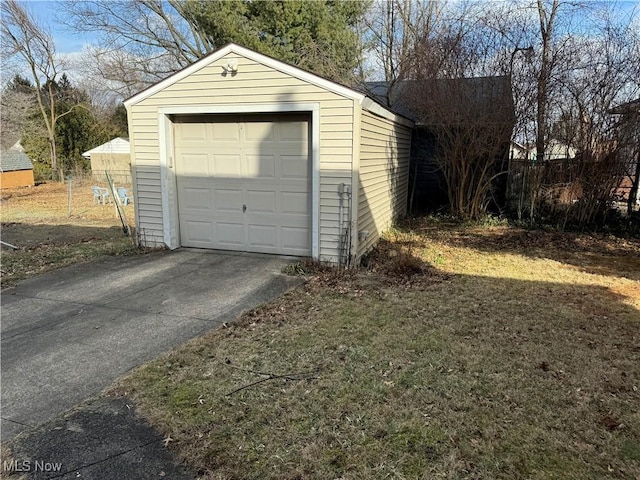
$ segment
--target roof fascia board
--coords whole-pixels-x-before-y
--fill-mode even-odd
[[[235,44],[229,44],[201,59],[161,81],[124,101],[126,107],[132,106],[140,102],[216,61],[231,53],[242,56],[297,78],[325,89],[342,96],[362,102],[365,96],[358,92],[308,72]]]
[[[294,77],[348,98],[357,100],[361,102],[366,96],[356,91],[296,67],[235,44],[230,44],[231,52],[232,52],[268,66]]]
[[[379,104],[368,97],[364,97],[364,98],[361,102],[362,107],[366,110],[372,113],[381,117],[403,125],[408,127],[413,128],[415,124],[413,121],[402,116],[396,114],[387,109]]]
[[[372,113],[412,128],[414,124],[411,120],[395,114],[370,98],[361,93],[296,67],[235,44],[229,44],[199,60],[191,65],[124,101],[124,106],[129,107],[138,103],[231,53],[242,56],[259,63],[347,98],[355,100],[364,108]]]
[[[126,139],[121,137],[117,137],[105,143],[87,151],[81,154],[84,157],[88,157],[94,153],[114,153],[110,150],[107,150],[105,147],[112,144],[115,145],[120,143],[121,144],[125,143],[130,147],[130,142]],[[127,153],[125,152],[114,152],[117,153]]]

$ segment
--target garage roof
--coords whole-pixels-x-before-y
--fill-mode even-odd
[[[130,153],[130,146],[128,138],[118,137],[112,140],[83,153],[82,154],[83,157],[89,157],[95,153],[122,153],[126,154]]]
[[[428,101],[421,105],[416,105],[416,99],[427,98],[446,99],[446,113],[449,119],[457,111],[466,119],[471,115],[489,121],[505,123],[509,124],[515,122],[515,114],[512,95],[511,79],[507,76],[491,76],[449,79],[403,80],[395,83],[394,88],[390,90],[388,82],[367,82],[365,86],[367,93],[379,101],[388,102],[392,110],[397,113],[413,120],[420,125],[438,124],[442,121],[437,110],[425,111],[425,106],[429,105]]]
[[[347,98],[353,99],[359,102],[363,108],[377,115],[413,128],[413,121],[395,113],[363,94],[357,91],[270,57],[238,45],[231,43],[206,56],[196,62],[133,96],[124,101],[125,106],[130,107],[142,101],[205,67],[231,53],[238,55],[268,66],[274,69]]]
[[[25,170],[33,170],[33,165],[30,159],[24,152],[11,150],[0,153],[0,172],[5,172]]]

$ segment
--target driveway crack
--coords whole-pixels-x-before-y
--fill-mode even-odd
[[[79,467],[68,470],[49,477],[51,479],[60,478],[72,472],[78,472],[89,467],[95,466],[131,452],[140,449],[144,448],[154,443],[159,443],[161,440],[153,440],[144,444],[133,447],[129,449],[96,461],[91,463],[86,464]]]
[[[2,421],[6,421],[19,425],[31,428],[33,427],[33,425],[17,421],[10,418],[4,417],[0,417],[0,418]]]

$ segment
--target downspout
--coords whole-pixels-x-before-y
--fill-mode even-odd
[[[350,263],[351,247],[351,232],[352,212],[350,207],[351,203],[351,186],[344,183],[338,185],[339,207],[339,242],[338,265],[347,267]],[[346,226],[344,220],[345,218],[344,209],[348,207],[347,220]],[[345,194],[347,202],[345,206]]]
[[[338,260],[338,265],[341,266],[343,265],[343,246],[344,242],[343,225],[343,219],[344,215],[343,210],[343,196],[345,184],[341,183],[338,187],[339,207],[339,237]]]
[[[352,227],[352,203],[351,186],[346,184],[347,203],[348,207],[348,222],[345,234],[346,236],[346,242],[347,246],[345,254],[346,254],[346,266],[350,266],[351,262],[352,232],[351,233]]]

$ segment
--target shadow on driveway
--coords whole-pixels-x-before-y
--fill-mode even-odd
[[[273,299],[302,280],[279,273],[288,260],[281,257],[193,250],[180,250],[138,257],[116,257],[59,270],[24,282],[2,294],[1,364],[2,376],[2,441],[10,439],[20,432],[40,424],[95,395],[124,373],[186,341],[238,316],[241,312]]]

